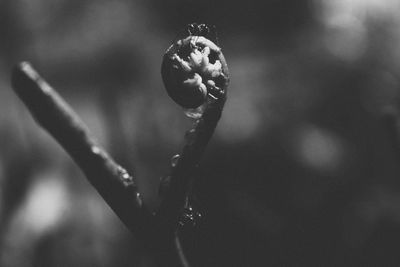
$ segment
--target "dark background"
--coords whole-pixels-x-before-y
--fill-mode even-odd
[[[168,173],[171,156],[179,152],[184,142],[184,133],[192,123],[167,95],[161,82],[160,67],[163,53],[188,22],[216,24],[220,42],[231,72],[228,100],[222,119],[203,159],[195,186],[196,204],[204,215],[203,223],[185,236],[184,245],[191,261],[197,266],[394,266],[400,265],[400,210],[399,153],[382,118],[382,113],[399,105],[400,35],[400,3],[395,0],[325,0],[213,1],[65,0],[2,0],[0,8],[0,265],[24,267],[135,266],[154,266],[153,261],[92,188],[65,152],[42,130],[35,124],[26,109],[10,89],[10,70],[20,60],[29,60],[79,113],[99,140],[117,160],[136,175],[147,205],[154,209],[158,203],[157,192],[160,177]]]

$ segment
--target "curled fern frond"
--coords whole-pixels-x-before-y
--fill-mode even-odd
[[[208,38],[210,34],[210,30],[206,24],[189,24],[187,29],[188,35],[183,38],[176,41],[168,48],[164,56],[161,71],[164,84],[168,94],[176,103],[185,108],[196,108],[205,103],[208,98],[214,99],[218,99],[226,93],[226,89],[229,81],[229,74],[225,58],[219,46]]]

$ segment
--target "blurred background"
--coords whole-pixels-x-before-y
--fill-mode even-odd
[[[122,165],[135,173],[147,206],[153,210],[159,202],[157,194],[160,177],[168,174],[171,156],[179,152],[184,142],[184,133],[192,123],[166,94],[161,81],[160,68],[163,53],[189,22],[215,24],[231,74],[228,101],[221,120],[203,159],[195,186],[196,204],[205,216],[200,225],[186,234],[182,245],[195,266],[398,266],[400,241],[400,155],[382,118],[384,112],[399,106],[400,48],[400,0],[306,0],[232,1],[80,0],[1,0],[0,8],[0,265],[7,267],[154,266],[153,260],[92,188],[69,157],[47,133],[40,129],[10,87],[10,71],[17,62],[27,59],[57,89],[82,117],[98,139]]]

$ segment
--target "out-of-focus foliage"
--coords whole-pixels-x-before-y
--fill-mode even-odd
[[[0,7],[0,266],[152,266],[152,260],[85,180],[77,168],[56,143],[35,124],[23,105],[10,90],[9,76],[12,65],[21,60],[29,60],[80,114],[97,137],[125,167],[133,169],[148,207],[156,207],[159,177],[168,172],[170,157],[182,147],[184,132],[190,125],[179,107],[170,100],[162,87],[160,66],[163,52],[187,23],[195,22],[216,24],[231,73],[228,101],[216,133],[206,152],[195,188],[198,204],[204,211],[204,222],[198,229],[185,235],[184,245],[191,260],[200,266],[333,265],[398,265],[400,261],[397,250],[400,244],[400,213],[399,156],[381,119],[382,110],[398,105],[400,58],[400,4],[397,0],[231,1],[132,1],[2,0]]]

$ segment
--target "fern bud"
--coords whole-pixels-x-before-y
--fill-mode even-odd
[[[187,30],[187,34],[182,38],[176,41],[167,49],[162,62],[161,72],[164,84],[168,94],[176,103],[185,108],[197,108],[205,103],[208,98],[217,99],[225,94],[229,79],[228,68],[220,47],[216,44],[216,40],[210,40],[211,32],[210,27],[204,24],[197,24],[193,23],[188,25]]]

